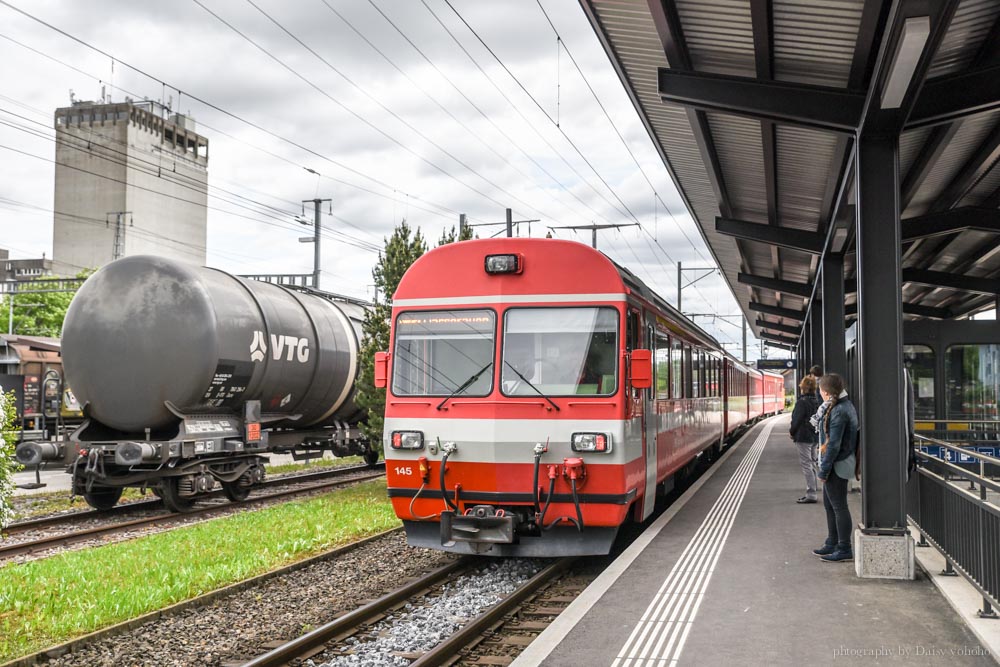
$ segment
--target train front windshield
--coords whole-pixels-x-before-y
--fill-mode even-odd
[[[393,359],[393,394],[400,396],[447,396],[453,394],[468,396],[487,396],[492,389],[495,330],[495,313],[488,310],[425,311],[400,313],[396,321],[396,344]]]
[[[515,308],[507,310],[504,320],[501,378],[502,393],[509,396],[537,396],[539,392],[549,396],[588,394],[595,395],[612,395],[617,388],[618,311],[606,308]]]

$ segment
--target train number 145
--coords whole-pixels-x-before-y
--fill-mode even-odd
[[[401,467],[396,465],[395,470],[396,475],[403,475],[407,476],[412,475],[412,467],[410,466]]]

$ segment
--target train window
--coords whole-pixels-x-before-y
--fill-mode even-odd
[[[670,398],[670,339],[664,333],[656,332],[656,339],[655,362],[656,386],[656,397],[659,399],[666,399]]]
[[[979,345],[955,345],[948,347],[945,353],[945,372],[946,410],[945,419],[998,420],[998,398],[1000,398],[1000,344],[981,344]],[[915,393],[919,396],[919,384],[915,383]]]
[[[914,404],[916,419],[936,419],[935,392],[935,354],[931,347],[922,345],[904,345],[903,352],[904,364],[910,375],[915,399]]]
[[[682,369],[683,363],[682,344],[680,340],[676,338],[671,338],[671,345],[670,359],[671,367],[671,397],[675,399],[683,398],[683,373]]]
[[[627,329],[626,334],[627,350],[630,351],[639,347],[638,343],[639,337],[639,315],[638,311],[630,310],[627,315]]]
[[[585,394],[598,395],[613,395],[617,389],[617,374],[619,314],[614,308],[513,308],[506,311],[503,338],[501,387],[504,394],[511,396],[538,396],[538,392],[553,396]]]
[[[692,348],[686,344],[683,347],[684,398],[689,398],[693,397],[692,390]]]
[[[692,348],[690,357],[691,365],[691,382],[690,397],[694,398],[698,398],[702,396],[701,390],[702,376],[701,372],[702,368],[701,360],[702,354],[700,350]]]
[[[396,321],[396,342],[392,365],[393,369],[392,392],[399,396],[427,395],[436,396],[447,396],[460,389],[459,394],[465,396],[484,396],[492,392],[493,374],[489,368],[494,358],[495,328],[495,312],[488,310],[409,311],[399,314]]]

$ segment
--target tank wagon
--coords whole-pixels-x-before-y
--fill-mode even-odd
[[[716,340],[677,311],[630,272],[584,244],[552,239],[499,239],[453,243],[425,253],[404,275],[394,296],[390,350],[376,355],[375,384],[387,387],[384,440],[388,493],[410,544],[456,552],[508,556],[557,556],[607,553],[622,523],[649,518],[657,495],[669,489],[699,456],[718,454],[724,443],[758,419],[783,409],[782,376],[751,369],[725,353]]]
[[[75,297],[66,316],[62,345],[65,371],[86,417],[65,448],[53,445],[44,451],[19,452],[21,458],[64,458],[73,477],[73,488],[97,509],[114,506],[125,487],[151,487],[173,511],[188,510],[196,497],[220,486],[232,501],[245,499],[254,485],[263,479],[267,453],[287,451],[308,455],[330,450],[340,456],[360,454],[373,464],[378,455],[355,427],[363,413],[353,401],[364,303],[315,290],[291,288],[242,279],[227,273],[152,256],[132,256],[110,263],[89,278]]]

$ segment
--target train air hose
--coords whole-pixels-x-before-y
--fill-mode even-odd
[[[445,483],[446,465],[451,452],[447,450],[442,457],[439,478],[442,495],[447,507],[457,513],[459,510],[456,504],[451,499],[448,494]]]
[[[548,531],[564,520],[568,521],[576,525],[578,531],[582,532],[584,526],[577,488],[576,479],[570,479],[572,495],[576,511],[576,517],[568,516],[560,516],[547,525],[544,525],[543,520],[551,499],[555,481],[555,478],[550,476],[550,482],[549,491],[540,521],[543,525],[543,530]]]
[[[419,521],[423,521],[436,518],[439,515],[435,514],[425,516],[419,516],[414,513],[414,505],[417,499],[426,487],[426,482],[423,482],[414,496],[411,500],[409,507],[409,511],[412,519]]]

